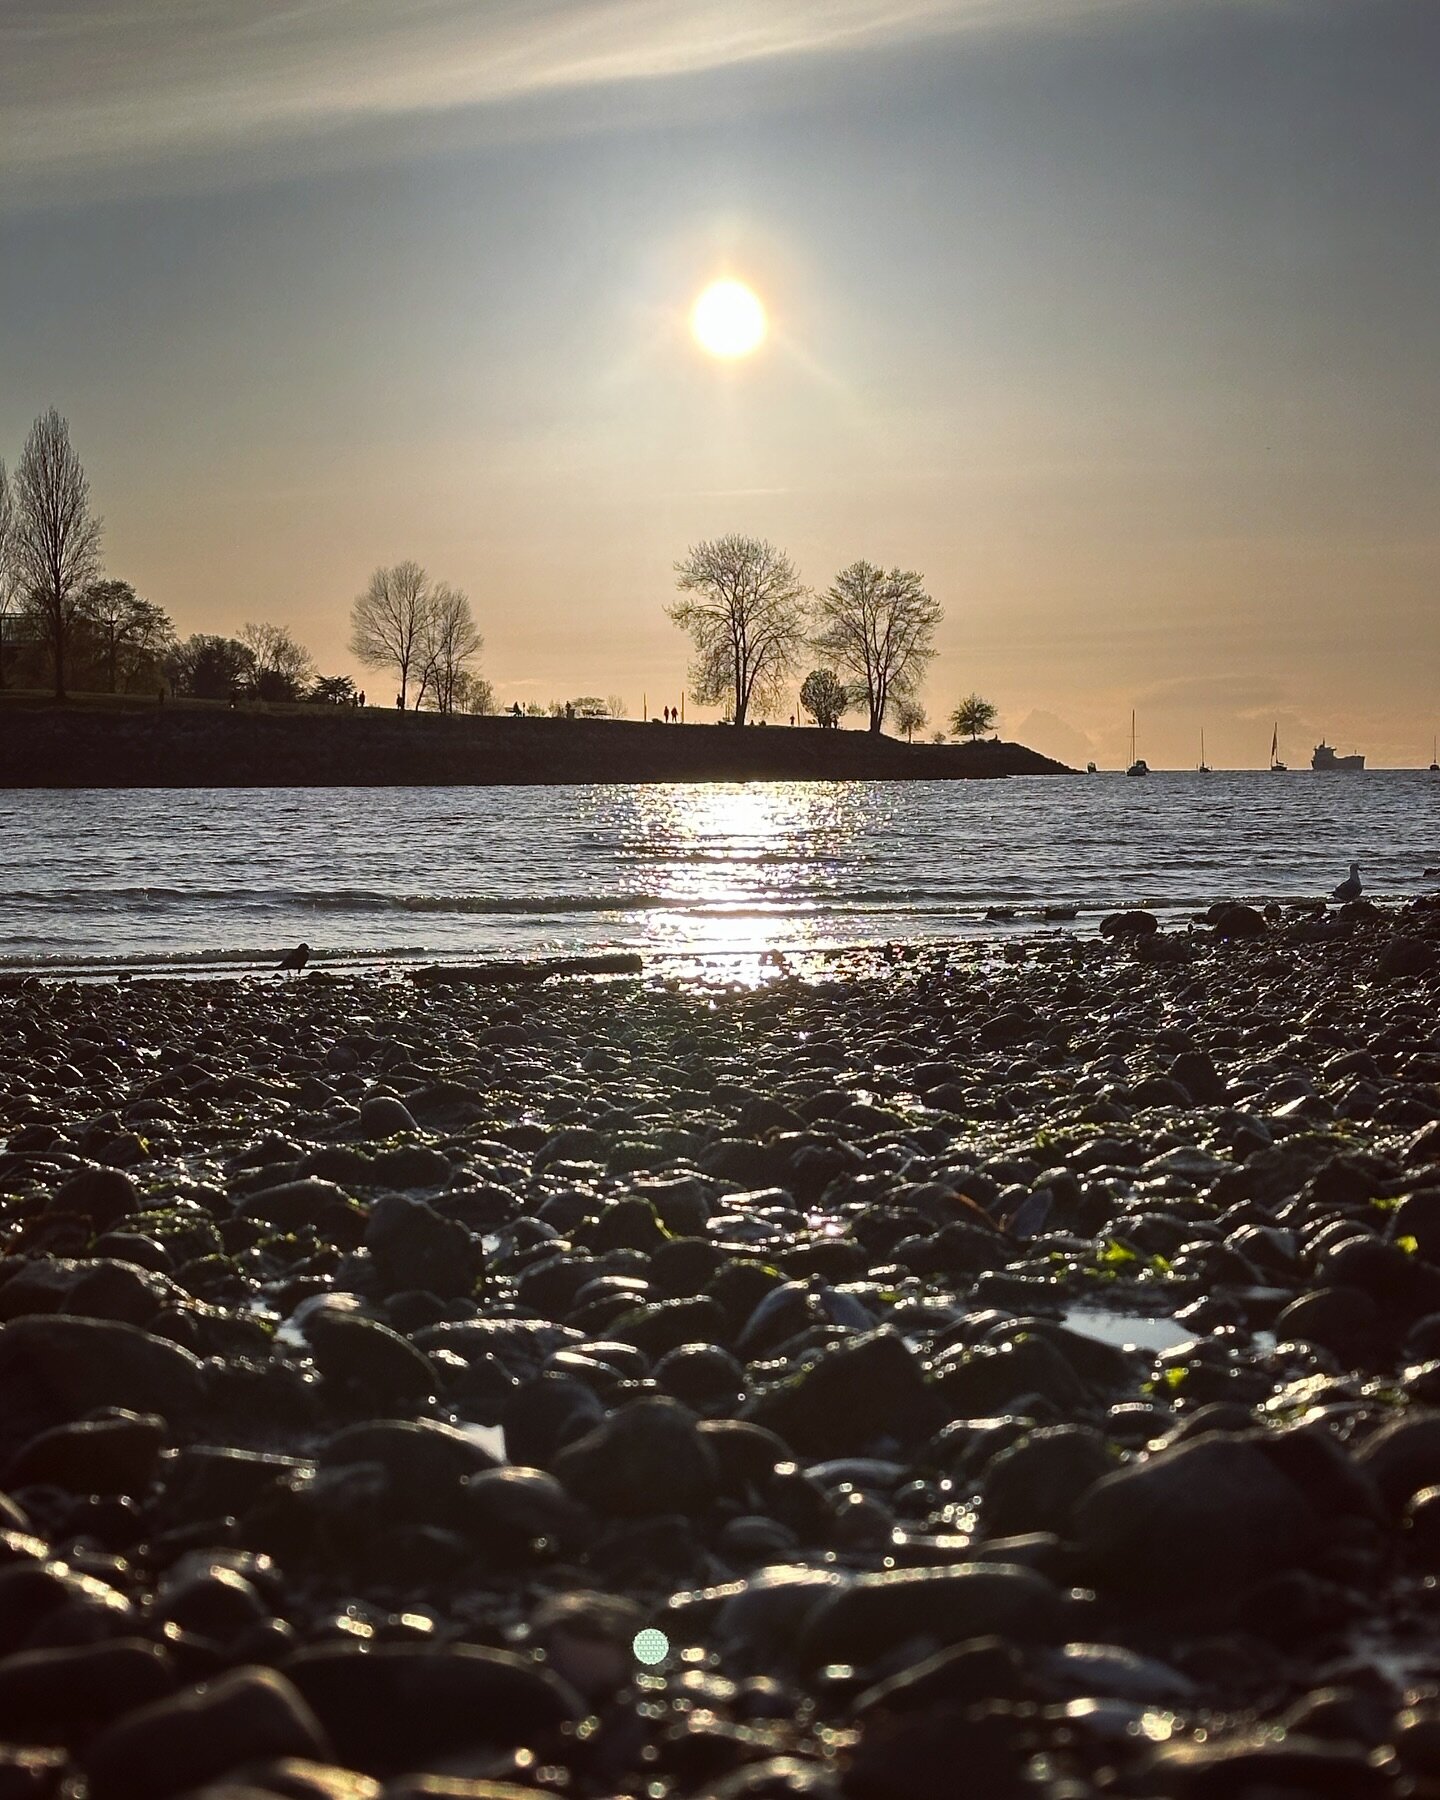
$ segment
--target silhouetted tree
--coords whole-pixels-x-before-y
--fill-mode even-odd
[[[974,740],[993,727],[998,716],[996,707],[973,691],[963,699],[951,715],[950,728],[954,736],[964,736]]]
[[[365,592],[353,602],[351,614],[351,651],[367,667],[394,669],[399,678],[402,703],[407,701],[410,675],[424,664],[423,640],[430,589],[426,571],[412,560],[376,569]]]
[[[108,684],[108,691],[114,693],[148,667],[157,668],[175,639],[171,620],[159,606],[137,595],[131,583],[116,579],[106,579],[91,583],[84,591],[80,611],[86,628],[93,639],[95,656]]]
[[[800,704],[808,715],[823,729],[835,729],[848,706],[850,699],[847,689],[832,669],[820,668],[809,672],[800,688]]]
[[[14,531],[20,581],[39,634],[51,655],[56,699],[64,700],[67,651],[83,591],[98,571],[102,522],[91,514],[89,481],[70,441],[68,422],[52,407],[34,421],[13,478]]]
[[[606,698],[605,703],[607,715],[615,720],[622,720],[628,718],[628,709],[626,703],[622,697],[617,695],[611,695]]]
[[[167,660],[166,671],[176,694],[202,699],[223,700],[249,690],[256,675],[255,655],[246,645],[234,639],[206,634],[194,634],[176,646]]]
[[[895,702],[895,720],[897,730],[905,735],[908,742],[913,742],[914,733],[918,730],[922,731],[928,722],[928,714],[926,710],[913,695],[904,695]]]
[[[457,674],[454,693],[454,710],[475,715],[493,714],[497,709],[493,686],[488,680],[472,670],[462,669]]]
[[[301,646],[287,627],[269,623],[247,623],[241,629],[240,640],[251,652],[255,666],[251,687],[257,698],[267,701],[296,701],[302,697],[315,675],[315,665],[308,651]]]
[[[352,705],[358,696],[354,681],[347,675],[317,676],[306,697],[314,701],[339,706]]]
[[[4,463],[0,460],[0,690],[5,686],[9,621],[19,613],[22,599],[22,587],[15,516],[13,488]]]
[[[420,652],[421,683],[415,706],[420,707],[428,694],[435,709],[446,713],[456,710],[456,681],[466,666],[483,648],[483,638],[472,616],[469,599],[463,591],[440,582],[427,596],[421,613]]]
[[[703,704],[727,703],[734,724],[744,726],[752,704],[763,705],[779,699],[803,646],[810,597],[788,555],[766,541],[733,534],[692,546],[684,559],[676,564],[677,585],[685,597],[667,607],[668,616],[691,636],[696,651],[690,674],[690,692]]]
[[[887,572],[861,560],[840,571],[830,589],[817,600],[819,626],[813,641],[815,648],[830,658],[841,673],[852,677],[867,706],[869,731],[880,732],[889,703],[913,692],[933,654],[933,633],[943,617],[943,609],[925,589],[921,574],[894,568]]]

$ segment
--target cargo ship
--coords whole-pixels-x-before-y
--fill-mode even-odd
[[[1364,754],[1339,755],[1335,749],[1323,741],[1313,750],[1311,768],[1317,771],[1363,771],[1365,764]]]

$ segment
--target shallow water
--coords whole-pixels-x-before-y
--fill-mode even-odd
[[[1369,892],[1400,896],[1434,889],[1423,870],[1440,865],[1440,779],[1423,772],[1259,773],[1029,778],[998,782],[388,789],[0,790],[0,968],[90,969],[260,964],[302,940],[323,960],[366,962],[550,954],[621,946],[656,956],[723,957],[888,941],[990,937],[1020,930],[1093,929],[1105,911],[1131,904],[1182,914],[1220,898],[1294,898],[1327,894],[1357,857]],[[1040,920],[1045,904],[1081,908],[1074,925]],[[1014,920],[986,921],[990,907],[1015,908]]]

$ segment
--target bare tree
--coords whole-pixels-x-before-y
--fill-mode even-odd
[[[933,633],[943,617],[943,609],[925,589],[921,574],[896,568],[887,572],[862,560],[841,571],[828,591],[818,600],[819,628],[813,644],[843,672],[853,677],[868,706],[868,730],[880,732],[890,702],[914,692],[933,653]]]
[[[910,693],[900,697],[895,704],[895,720],[897,730],[905,735],[907,742],[913,742],[914,734],[917,730],[923,731],[928,722],[928,714],[924,706]]]
[[[19,611],[22,591],[19,565],[13,490],[4,462],[0,459],[0,690],[5,686],[5,658],[8,620]]]
[[[56,700],[65,699],[65,671],[69,640],[84,588],[98,571],[102,522],[91,515],[89,481],[70,442],[68,422],[52,407],[34,421],[13,479],[14,532],[20,581],[42,638],[51,654]]]
[[[685,597],[666,608],[669,618],[692,636],[696,654],[690,670],[690,691],[703,705],[727,701],[734,724],[744,726],[751,706],[779,700],[804,644],[810,596],[788,555],[766,541],[732,534],[692,546],[683,560],[675,564],[678,586]]]
[[[266,622],[256,623],[246,622],[239,635],[239,641],[253,654],[255,665],[253,688],[257,698],[268,701],[295,701],[302,697],[314,679],[316,670],[313,658],[286,627]]]
[[[421,686],[415,702],[418,710],[428,693],[437,711],[448,713],[456,710],[456,680],[483,647],[483,637],[473,619],[467,594],[442,582],[430,592],[421,618],[420,645]]]
[[[622,696],[612,694],[606,697],[605,703],[608,715],[611,719],[622,720],[628,718],[628,707]]]
[[[412,560],[376,569],[366,590],[351,606],[351,652],[368,667],[393,669],[399,675],[401,708],[407,703],[410,675],[419,669],[423,660],[422,640],[429,597],[429,581],[425,570]]]
[[[848,708],[850,699],[849,693],[834,671],[826,668],[818,668],[808,674],[801,686],[799,696],[801,706],[821,729],[835,729]]]

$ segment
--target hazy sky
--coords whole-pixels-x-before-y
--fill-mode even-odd
[[[1321,734],[1380,763],[1428,761],[1440,710],[1440,9],[1429,0],[265,0],[6,0],[0,8],[0,455],[13,462],[32,416],[51,402],[67,414],[106,522],[107,563],[194,631],[268,618],[290,623],[326,670],[348,669],[347,607],[376,564],[411,556],[469,591],[487,640],[484,666],[504,700],[622,693],[635,713],[679,698],[687,647],[661,613],[687,543],[731,529],[771,536],[818,586],[856,557],[920,568],[948,611],[925,697],[937,716],[973,687],[997,701],[1005,728],[1072,760],[1123,758],[1133,706],[1152,763],[1195,761],[1202,725],[1212,763],[1263,761],[1275,718],[1293,764]],[[771,311],[772,337],[742,365],[707,360],[685,327],[694,294],[720,273],[750,281]]]

